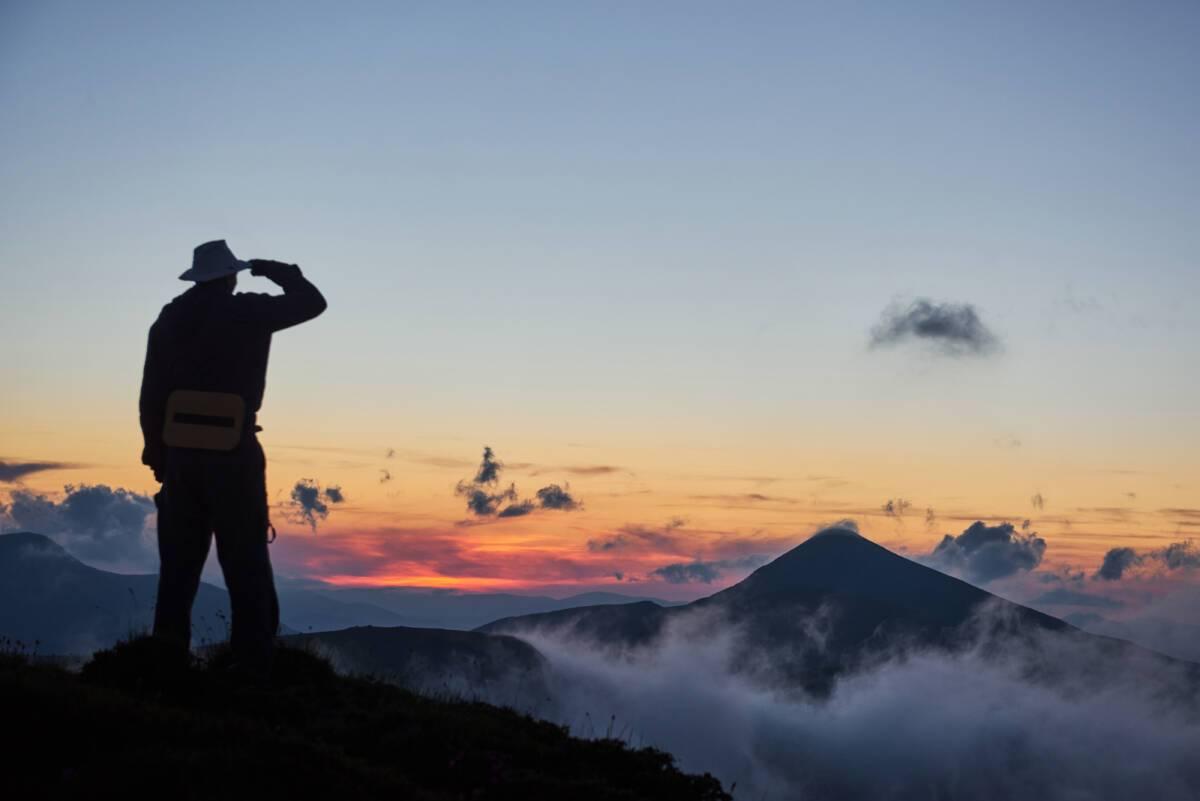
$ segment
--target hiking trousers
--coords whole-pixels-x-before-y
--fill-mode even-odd
[[[217,554],[230,598],[232,621],[230,640],[235,664],[251,672],[265,672],[269,669],[280,616],[268,550],[268,515],[264,453],[256,437],[247,435],[236,449],[226,452],[179,448],[166,448],[162,489],[155,498],[158,509],[158,540],[160,568],[153,634],[189,649],[191,637],[191,611],[212,539],[216,540]]]

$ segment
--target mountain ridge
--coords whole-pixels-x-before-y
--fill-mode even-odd
[[[694,615],[712,615],[692,636],[723,626],[739,635],[732,657],[734,670],[754,670],[767,663],[789,683],[819,695],[829,693],[837,677],[875,659],[915,648],[961,649],[984,638],[998,643],[1000,635],[1029,639],[1042,632],[1068,632],[1086,638],[1095,638],[1058,619],[1005,599],[888,550],[849,529],[834,528],[816,534],[730,587],[677,608],[645,604],[581,608],[498,620],[480,627],[481,632],[521,635],[539,631],[591,642],[611,651],[641,648],[657,640],[675,624],[683,625]],[[1131,644],[1111,639],[1106,649],[1137,648]]]

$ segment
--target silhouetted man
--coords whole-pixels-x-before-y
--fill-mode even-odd
[[[263,450],[256,437],[256,414],[261,406],[272,333],[317,317],[326,307],[326,301],[295,265],[267,260],[238,261],[224,241],[212,241],[195,248],[192,267],[179,278],[197,283],[164,307],[149,334],[139,406],[145,446],[141,458],[163,485],[157,496],[160,573],[154,625],[155,637],[177,644],[183,654],[190,646],[190,611],[213,536],[232,605],[232,647],[235,666],[251,675],[264,676],[269,668],[280,615],[268,553],[269,522]],[[238,272],[247,268],[281,286],[284,294],[234,293]]]

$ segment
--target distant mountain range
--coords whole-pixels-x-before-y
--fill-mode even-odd
[[[882,657],[913,649],[933,647],[950,650],[985,641],[1009,644],[1012,637],[1032,638],[1043,632],[1070,632],[1110,652],[1137,648],[1127,642],[1086,634],[1054,617],[1005,600],[969,584],[891,552],[848,529],[833,528],[816,535],[758,570],[735,586],[689,604],[666,608],[647,601],[619,606],[587,607],[500,619],[480,627],[479,632],[525,635],[541,631],[622,651],[651,644],[674,624],[690,621],[702,635],[720,630],[734,632],[738,642],[733,670],[752,673],[766,665],[775,677],[819,695],[827,693],[839,675]]]
[[[280,593],[286,634],[325,653],[347,672],[376,674],[415,688],[444,689],[464,693],[505,680],[528,684],[538,694],[545,662],[533,646],[512,637],[540,631],[581,639],[615,652],[649,645],[675,624],[704,619],[705,632],[734,632],[738,642],[734,670],[753,672],[766,664],[776,677],[815,694],[827,693],[839,675],[885,653],[893,656],[898,649],[934,647],[950,649],[979,640],[979,635],[1031,636],[1039,632],[1071,632],[1112,649],[1135,648],[1123,641],[1085,634],[1057,618],[1004,600],[971,585],[893,553],[847,529],[831,529],[814,536],[726,590],[688,604],[674,606],[607,593],[591,593],[564,599],[502,594],[450,594],[387,588],[321,591],[284,585]],[[149,627],[152,620],[156,576],[118,575],[84,565],[43,535],[21,533],[0,536],[0,636],[38,645],[43,654],[85,654]],[[224,640],[229,613],[227,594],[218,587],[202,584],[194,611],[195,638],[199,643]],[[473,632],[461,631],[469,622],[478,625]]]
[[[384,611],[395,617],[389,624],[362,619],[356,624],[395,625],[472,630],[497,619],[588,606],[626,604],[639,601],[648,601],[665,606],[671,605],[663,600],[605,592],[590,592],[559,599],[546,596],[533,596],[502,593],[467,593],[421,589],[387,587],[346,589],[322,587],[319,591],[320,597],[346,604],[365,604],[375,609]],[[313,593],[312,589],[297,588],[290,591],[286,582],[280,582],[281,599]],[[313,626],[315,630],[339,628],[333,625]]]
[[[151,628],[157,585],[156,575],[121,575],[86,566],[46,536],[25,532],[0,535],[0,637],[18,641],[41,654],[87,654]],[[227,592],[212,585],[201,584],[193,610],[193,638],[199,643],[225,640],[230,613]]]
[[[0,636],[36,646],[41,654],[86,654],[151,628],[158,576],[117,574],[85,565],[46,536],[27,532],[0,535]],[[613,593],[589,593],[564,599],[506,594],[467,594],[392,588],[326,590],[315,584],[303,585],[283,579],[278,584],[284,633],[308,633],[368,626],[439,628],[469,630],[501,617],[636,600]],[[199,644],[225,640],[231,615],[226,591],[219,587],[202,582],[193,611],[193,639]]]

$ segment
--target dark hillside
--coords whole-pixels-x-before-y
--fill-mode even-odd
[[[465,631],[400,627],[359,626],[342,630],[284,637],[284,643],[324,656],[342,675],[365,675],[418,692],[440,696],[483,698],[531,710],[545,706],[550,692],[546,684],[547,662],[535,648],[514,637]]]
[[[217,657],[208,665],[167,665],[147,638],[97,654],[78,676],[53,667],[33,666],[18,656],[0,656],[0,699],[7,729],[21,736],[7,738],[4,790],[12,798],[159,797],[178,799],[241,798],[544,799],[729,799],[715,778],[679,773],[670,755],[651,749],[632,750],[620,742],[577,740],[557,726],[486,704],[436,701],[370,680],[341,678],[323,661],[295,648],[281,650],[273,686],[261,689],[233,679]]]

